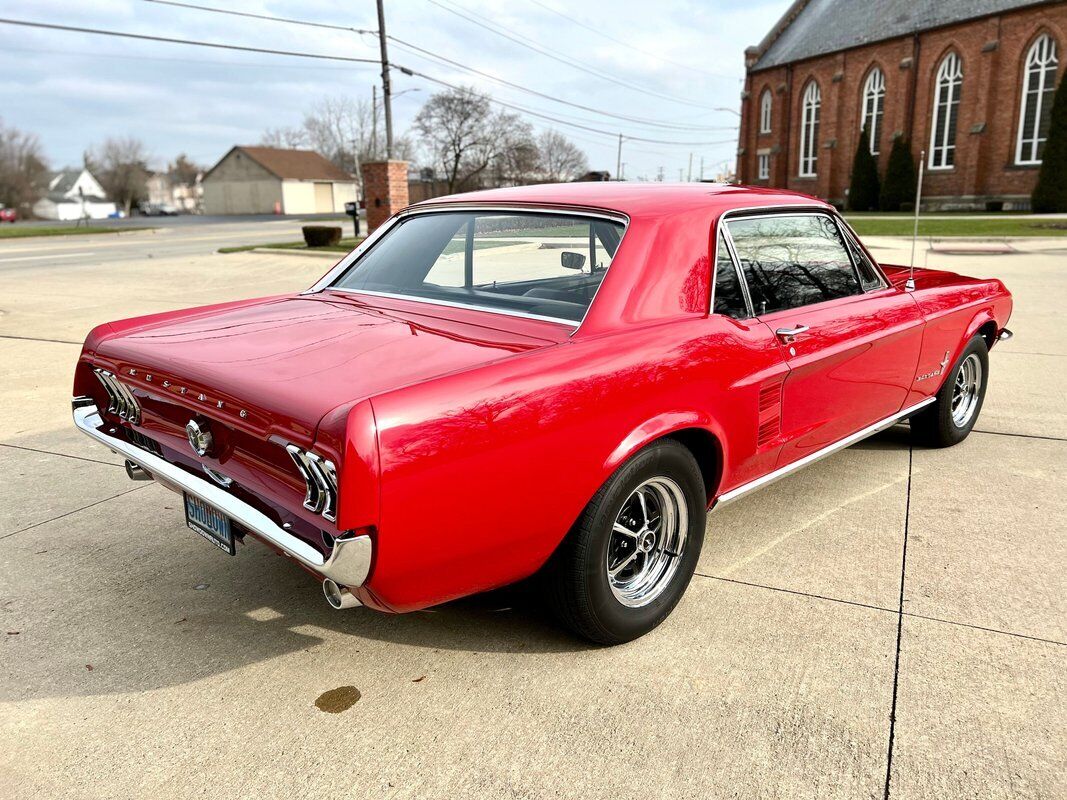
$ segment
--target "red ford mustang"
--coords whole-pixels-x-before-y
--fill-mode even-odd
[[[89,334],[74,377],[74,419],[80,430],[123,456],[132,479],[154,479],[182,494],[190,528],[231,555],[245,538],[259,539],[320,577],[330,604],[407,612],[539,574],[547,601],[566,625],[594,641],[618,644],[658,626],[679,601],[694,571],[705,535],[705,513],[904,419],[920,444],[945,447],[965,439],[980,412],[989,376],[988,352],[1007,332],[1012,298],[1001,283],[936,271],[878,265],[833,208],[804,196],[745,188],[589,183],[479,192],[419,204],[397,215],[306,292],[166,313],[100,325]]]

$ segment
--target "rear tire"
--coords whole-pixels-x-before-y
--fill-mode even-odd
[[[922,446],[940,448],[954,445],[966,438],[974,426],[982,408],[989,375],[987,343],[981,335],[974,335],[947,374],[941,387],[936,396],[936,401],[910,419],[913,441]]]
[[[706,492],[700,469],[691,452],[676,440],[664,439],[647,446],[622,465],[596,493],[548,564],[544,574],[546,600],[558,619],[575,633],[597,643],[612,645],[633,640],[654,629],[668,616],[680,600],[693,575],[702,547],[707,505]]]

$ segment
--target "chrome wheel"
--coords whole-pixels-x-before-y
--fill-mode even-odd
[[[606,556],[608,581],[613,595],[623,605],[634,608],[646,605],[661,595],[677,570],[687,539],[689,515],[683,491],[675,481],[665,477],[655,477],[644,482],[632,492],[622,505],[613,525]]]
[[[981,362],[976,354],[971,353],[963,362],[957,371],[951,397],[951,414],[953,422],[957,428],[964,428],[972,417],[978,405],[983,376]]]

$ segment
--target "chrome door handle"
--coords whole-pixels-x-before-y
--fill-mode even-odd
[[[805,325],[798,325],[793,328],[778,328],[775,332],[778,337],[784,342],[789,343],[796,337],[808,331],[809,327]]]

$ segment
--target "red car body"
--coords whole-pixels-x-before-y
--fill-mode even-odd
[[[17,213],[14,208],[0,207],[0,222],[14,223],[17,219]]]
[[[121,438],[138,448],[118,450],[150,473],[168,463],[204,484],[205,465],[233,482],[203,496],[216,505],[226,496],[256,511],[308,550],[246,524],[241,529],[285,552],[318,576],[328,575],[332,550],[348,538],[364,542],[365,579],[347,587],[362,604],[393,612],[414,610],[526,578],[544,565],[602,484],[632,455],[661,437],[672,436],[690,447],[702,469],[709,507],[732,499],[908,415],[939,392],[946,367],[976,333],[992,346],[1005,329],[1012,301],[1001,282],[927,269],[915,271],[912,290],[906,268],[881,265],[885,283],[874,291],[747,319],[710,313],[718,233],[727,215],[784,210],[825,214],[844,226],[832,208],[811,198],[775,191],[699,184],[649,187],[618,182],[494,190],[429,201],[404,214],[463,208],[544,209],[613,215],[626,220],[626,233],[592,303],[580,325],[329,288],[331,276],[374,246],[372,237],[308,292],[165,313],[101,325],[89,333],[73,383],[80,428],[112,447]],[[336,522],[304,507],[307,487],[285,444],[332,462],[337,474]],[[212,425],[215,454],[192,453],[185,426],[192,415]],[[140,408],[125,417],[93,370],[103,370],[121,382]],[[807,326],[806,334],[783,338],[776,330]],[[161,482],[189,492],[189,481],[169,477]]]

